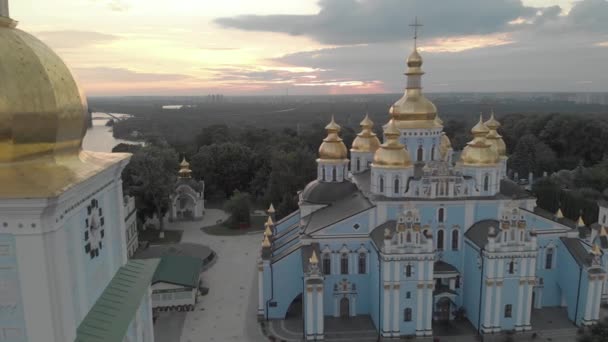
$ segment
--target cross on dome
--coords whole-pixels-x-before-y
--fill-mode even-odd
[[[416,15],[414,23],[409,25],[409,26],[414,28],[414,48],[418,47],[417,46],[418,32],[418,28],[424,26],[423,24],[419,23],[419,22]]]

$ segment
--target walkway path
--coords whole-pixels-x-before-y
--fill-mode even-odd
[[[204,286],[210,289],[209,294],[201,298],[195,310],[187,313],[183,327],[180,342],[219,341],[242,341],[261,342],[267,340],[262,334],[256,319],[257,287],[256,260],[262,237],[261,233],[232,236],[215,236],[206,234],[199,228],[217,224],[217,221],[226,219],[226,214],[216,209],[207,209],[204,221],[194,222],[179,222],[170,224],[168,229],[176,229],[183,230],[182,242],[199,243],[210,247],[217,255],[217,260],[213,266],[203,273],[203,280]],[[157,342],[173,342],[173,341],[159,341]]]

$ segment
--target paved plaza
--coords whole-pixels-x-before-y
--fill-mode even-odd
[[[214,225],[219,221],[225,220],[227,216],[223,211],[215,209],[207,209],[204,220],[195,222],[175,222],[167,224],[167,230],[176,229],[183,231],[182,243],[190,243],[203,245],[208,247],[216,253],[216,262],[203,273],[203,286],[210,288],[206,296],[201,297],[194,311],[185,313],[182,323],[181,335],[173,331],[170,336],[164,332],[157,332],[165,327],[176,327],[180,325],[179,318],[172,318],[165,324],[161,322],[155,326],[155,332],[162,338],[156,338],[158,342],[248,341],[255,342],[267,341],[262,333],[256,318],[257,288],[256,260],[262,237],[261,233],[230,236],[220,236],[208,235],[199,228]]]

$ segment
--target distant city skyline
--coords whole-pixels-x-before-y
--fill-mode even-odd
[[[425,26],[421,28],[419,46],[425,62],[425,90],[429,92],[561,91],[580,92],[608,90],[608,74],[604,72],[608,51],[608,0],[467,0],[430,2],[419,0],[323,0],[263,1],[226,0],[219,2],[188,0],[57,0],[51,1],[11,0],[11,16],[20,22],[19,28],[32,33],[55,49],[74,71],[87,94],[93,96],[116,95],[205,95],[212,93],[231,95],[276,95],[288,93],[293,95],[312,94],[393,93],[401,91],[405,84],[404,61],[411,50],[413,32],[409,26],[416,15]]]

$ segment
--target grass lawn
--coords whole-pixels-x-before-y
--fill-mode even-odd
[[[227,222],[225,222],[212,226],[202,228],[202,230],[208,234],[213,235],[227,236],[234,235],[240,235],[245,234],[251,232],[264,230],[265,228],[264,224],[267,220],[267,216],[251,216],[250,218],[251,224],[250,228],[244,229],[240,229],[234,228],[227,226]]]
[[[155,229],[146,229],[146,230],[138,232],[138,239],[141,241],[147,241],[151,244],[168,244],[179,243],[182,237],[183,231],[179,230],[166,230],[164,233],[165,236],[164,239],[159,239],[159,231]]]

